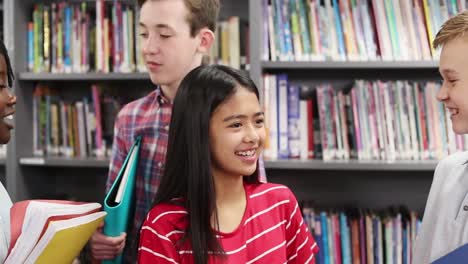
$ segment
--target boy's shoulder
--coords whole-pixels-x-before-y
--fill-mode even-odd
[[[132,101],[123,106],[119,112],[118,116],[120,117],[124,116],[135,115],[136,113],[140,113],[155,105],[154,103],[156,99],[157,95],[156,89],[150,93],[145,96]]]
[[[453,154],[449,155],[443,159],[439,161],[436,171],[440,172],[440,171],[444,172],[448,170],[452,169],[458,166],[468,165],[468,151],[463,151],[465,152],[457,152]]]

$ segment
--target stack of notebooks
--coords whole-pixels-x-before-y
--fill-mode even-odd
[[[104,219],[106,212],[100,211],[101,205],[97,203],[84,203],[68,201],[48,200],[28,200],[15,203],[10,210],[10,232],[10,245],[5,264],[30,263],[42,264],[51,263],[71,263],[78,255],[89,239]]]
[[[5,264],[31,263],[42,264],[70,264],[79,254],[92,235],[105,219],[104,234],[108,236],[119,236],[122,232],[126,232],[129,224],[130,216],[133,207],[135,180],[141,142],[141,137],[137,137],[129,151],[122,167],[104,201],[104,212],[99,203],[88,203],[58,200],[28,200],[15,203],[10,210],[10,227],[0,226],[0,228],[10,228],[10,244]],[[103,261],[104,264],[119,264],[123,262],[122,255],[118,255],[115,259]]]

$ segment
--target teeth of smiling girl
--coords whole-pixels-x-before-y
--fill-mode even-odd
[[[13,123],[13,115],[7,115],[9,116],[5,116],[3,119],[4,122],[10,125],[14,124]]]
[[[242,151],[236,152],[236,155],[245,156],[251,156],[255,154],[255,150],[251,150],[247,151]]]

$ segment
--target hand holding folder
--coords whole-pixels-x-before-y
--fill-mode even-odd
[[[118,236],[127,231],[129,219],[133,205],[133,200],[134,194],[136,173],[139,157],[141,141],[141,137],[137,137],[133,145],[130,149],[114,182],[104,200],[104,209],[107,213],[107,217],[105,219],[104,234],[108,236]],[[122,263],[122,254],[111,260],[106,260],[101,263],[105,264],[117,264]]]

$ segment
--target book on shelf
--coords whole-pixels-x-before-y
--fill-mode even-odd
[[[438,82],[400,81],[375,81],[355,80],[343,84],[323,82],[314,86],[290,84],[286,74],[263,74],[263,94],[267,129],[269,136],[264,155],[266,160],[287,159],[298,159],[305,160],[313,158],[326,161],[355,159],[360,160],[383,160],[387,161],[404,160],[439,160],[451,153],[462,151],[468,147],[468,136],[454,134],[449,113],[436,98],[436,94],[442,85]],[[290,131],[286,130],[288,123]]]
[[[10,210],[10,226],[1,228],[10,228],[10,245],[5,264],[22,263],[71,263],[79,254],[84,246],[103,220],[107,213],[100,211],[101,205],[97,203],[90,203],[76,202],[61,200],[27,200],[13,204]]]
[[[399,60],[431,60],[438,57],[438,51],[433,49],[431,44],[437,31],[447,19],[466,9],[466,1],[428,1],[424,0],[404,1],[395,1],[377,0],[369,1],[335,0],[261,0],[262,18],[262,59],[274,61],[301,61],[334,60],[365,61],[382,60],[386,61]]]
[[[60,156],[72,158],[77,157],[83,158],[90,157],[95,157],[99,158],[108,157],[113,138],[113,130],[115,118],[124,102],[130,99],[121,97],[102,87],[96,84],[91,85],[89,92],[79,99],[70,99],[66,98],[60,93],[58,89],[53,89],[39,83],[34,90],[32,102],[33,152],[34,156]]]
[[[342,209],[320,209],[315,207],[309,203],[305,203],[302,207],[304,220],[312,234],[320,250],[316,257],[316,264],[328,263],[410,263],[411,255],[411,249],[414,244],[416,236],[421,224],[421,220],[416,212],[410,211],[405,206],[395,207],[391,207],[381,210],[374,210],[349,207]]]
[[[249,70],[250,66],[249,57],[249,24],[237,16],[232,16],[226,19],[218,21],[215,33],[216,36],[213,44],[209,52],[208,60],[205,63],[212,64],[218,64],[227,65],[237,69]]]
[[[31,21],[28,22],[28,50],[27,54],[28,70],[32,72],[74,73],[83,73],[91,71],[102,72],[120,72],[125,73],[137,71],[146,71],[139,49],[138,24],[138,11],[133,4],[116,1],[98,0],[94,3],[86,1],[76,3],[63,1],[51,3],[36,3],[33,9]]]
[[[80,3],[60,2],[35,4],[27,29],[27,59],[28,71],[37,73],[42,72],[62,73],[111,72],[127,73],[132,72],[147,72],[140,50],[140,39],[138,31],[139,10],[134,5],[118,1],[110,1],[98,0],[94,3],[85,1]],[[242,20],[237,16],[232,16],[219,22],[215,33],[217,36],[210,52],[209,63],[228,65],[240,69],[249,70],[249,27],[247,22]]]

